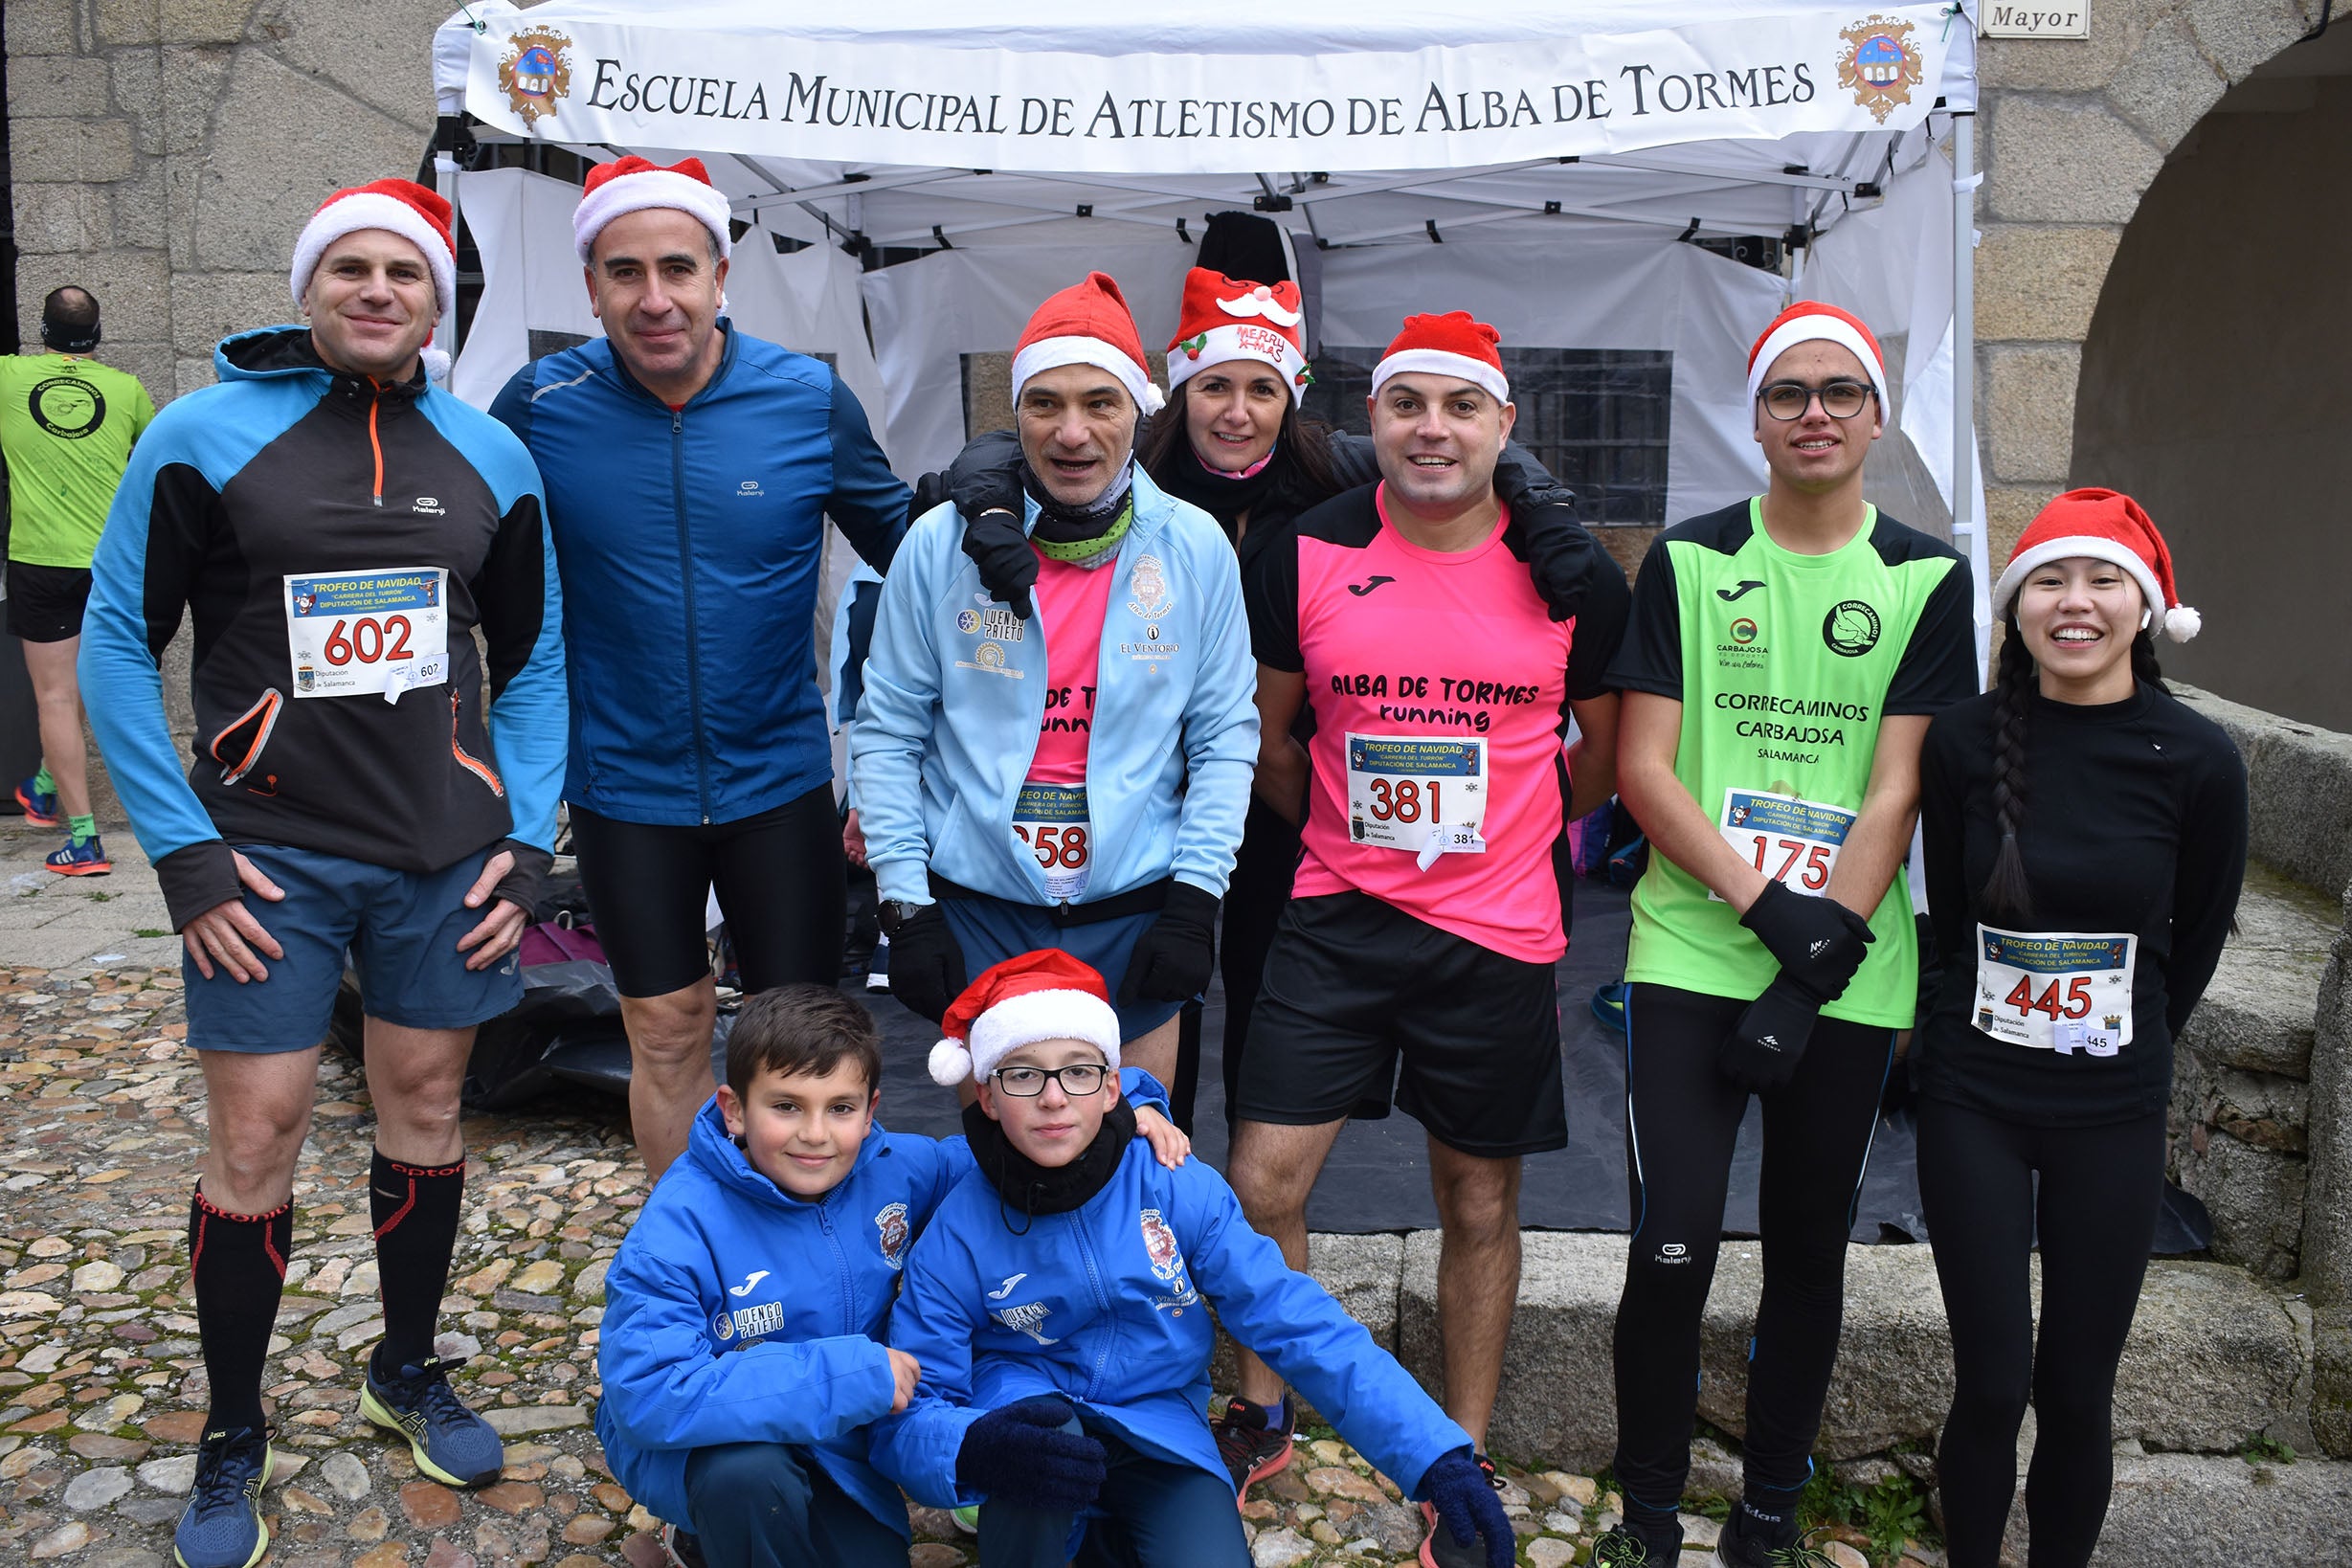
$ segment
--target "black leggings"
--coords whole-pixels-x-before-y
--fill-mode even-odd
[[[1614,1467],[1625,1496],[1652,1522],[1672,1515],[1687,1482],[1700,1373],[1700,1324],[1717,1258],[1736,1137],[1750,1096],[1717,1070],[1716,1051],[1747,1004],[1739,1000],[1637,982],[1627,996],[1627,1162],[1634,1221],[1614,1341],[1619,1436]],[[1792,1493],[1805,1482],[1841,1330],[1846,1246],[1892,1054],[1892,1029],[1824,1019],[1789,1085],[1762,1096],[1764,1131],[1759,1212],[1764,1282],[1751,1346],[1746,1397],[1745,1472],[1749,1489]]]
[[[1229,1125],[1238,1100],[1242,1063],[1250,1021],[1278,922],[1292,893],[1300,853],[1301,830],[1253,795],[1222,912],[1221,967],[1225,1005],[1221,1065]]]
[[[827,783],[750,818],[706,826],[645,825],[608,818],[574,804],[570,816],[579,869],[602,946],[623,997],[657,997],[694,984],[710,974],[705,926],[707,894],[715,888],[746,995],[798,981],[831,986],[838,981],[845,935],[846,876],[840,819]]]
[[[2161,1109],[2127,1123],[2083,1128],[2027,1128],[1936,1099],[1919,1105],[1917,1161],[1919,1187],[1953,1339],[1957,1389],[1937,1455],[1951,1568],[1993,1568],[2015,1490],[2015,1444],[2028,1399],[2036,1414],[2037,1431],[2026,1490],[2030,1568],[2080,1568],[2092,1559],[2112,1489],[2112,1401],[2116,1374],[2138,1302],[2163,1193],[2165,1113]],[[2038,1227],[2042,1257],[2042,1311],[2037,1348],[2029,1290],[2029,1262]]]

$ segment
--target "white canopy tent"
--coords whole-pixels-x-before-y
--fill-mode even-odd
[[[1300,0],[1269,16],[1166,0],[1142,17],[1021,1],[874,0],[838,17],[750,1],[550,0],[528,11],[483,0],[445,22],[435,42],[440,110],[472,115],[480,139],[546,142],[590,158],[702,156],[746,223],[812,247],[738,244],[728,311],[750,330],[834,358],[906,474],[941,464],[965,438],[961,356],[1009,349],[1036,301],[1093,266],[1121,279],[1149,344],[1171,336],[1180,280],[1208,212],[1254,208],[1288,232],[1317,343],[1378,348],[1407,310],[1471,308],[1516,347],[1671,353],[1670,518],[1720,505],[1762,483],[1743,387],[1747,345],[1790,298],[1820,297],[1853,309],[1880,332],[1899,392],[1870,482],[1890,511],[1960,543],[1975,566],[1981,645],[1987,624],[1981,491],[1969,414],[1973,159],[1974,25],[1958,5],[1683,0],[1669,11],[1646,0],[1498,0],[1471,15],[1443,13],[1421,0]],[[462,175],[444,154],[441,176],[477,237],[486,284],[452,386],[483,404],[530,353],[533,332],[593,333],[570,241],[567,187],[519,169]],[[1748,235],[1794,241],[1792,277],[1755,268],[1683,241]],[[929,246],[922,258],[866,272],[849,251]]]

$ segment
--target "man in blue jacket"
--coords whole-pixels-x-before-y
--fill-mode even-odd
[[[465,1163],[459,1095],[476,1027],[521,999],[513,952],[550,858],[565,727],[559,599],[532,463],[508,431],[426,380],[420,350],[456,290],[447,202],[409,181],[385,180],[331,196],[302,231],[290,280],[309,324],[232,336],[214,355],[219,383],[173,402],[146,432],[122,481],[96,555],[78,674],[109,772],[184,940],[189,1042],[201,1055],[208,1147],[190,1216],[190,1276],[211,1400],[192,1489],[173,1544],[179,1568],[252,1568],[269,1546],[258,1501],[272,1462],[260,1390],[293,1234],[292,1181],[310,1118],[319,1057],[348,952],[360,974],[368,1078],[378,1120],[369,1190],[386,1327],[364,1376],[360,1413],[407,1439],[423,1474],[451,1486],[486,1485],[502,1468],[499,1437],[449,1389],[434,1334],[459,1220]],[[159,661],[187,609],[194,623],[195,765],[176,752],[162,700]]]
[[[836,978],[843,937],[845,883],[827,728],[816,682],[815,608],[827,517],[876,570],[885,569],[905,526],[910,494],[891,473],[858,401],[824,362],[750,337],[721,317],[730,247],[729,207],[695,158],[664,169],[633,155],[593,169],[574,219],[575,245],[604,338],[533,361],[504,388],[491,411],[524,439],[547,480],[550,526],[568,600],[572,736],[565,791],[581,874],[618,988],[632,1050],[631,1116],[640,1154],[657,1176],[684,1149],[691,1121],[712,1089],[708,1055],[716,1002],[705,939],[706,899],[714,886],[747,991]]]
[[[1328,1293],[1249,1228],[1225,1182],[1199,1161],[1169,1170],[1133,1142],[1134,1119],[1111,1079],[1122,1062],[1121,1027],[1101,976],[1060,951],[1023,954],[989,969],[949,1009],[931,1074],[970,1073],[978,1096],[964,1117],[974,1167],[951,1189],[908,1257],[889,1340],[921,1363],[913,1401],[873,1427],[872,1461],[922,1503],[978,1509],[980,1568],[1059,1568],[1084,1541],[1080,1561],[1135,1568],[1241,1568],[1249,1563],[1230,1478],[1204,1416],[1216,1320],[1296,1382],[1351,1445],[1436,1510],[1458,1541],[1482,1540],[1489,1568],[1509,1568],[1515,1552],[1512,1524],[1474,1456],[1469,1438]]]
[[[875,1022],[861,1004],[827,987],[793,984],[747,1000],[728,1037],[727,1081],[696,1119],[687,1152],[659,1184],[607,1276],[596,1430],[616,1477],[637,1501],[671,1524],[666,1535],[678,1558],[742,1568],[861,1568],[907,1563],[907,1514],[899,1492],[868,1465],[864,1424],[907,1404],[920,1368],[913,1357],[880,1342],[907,1248],[971,1161],[964,1140],[889,1133],[874,1122],[881,1064]],[[1188,1142],[1154,1109],[1147,1132],[1179,1161]],[[1159,1093],[1137,1074],[1138,1091]]]
[[[1177,1011],[1210,979],[1214,922],[1241,838],[1257,748],[1254,672],[1234,552],[1208,514],[1159,490],[1132,459],[1136,422],[1163,402],[1147,375],[1138,333],[1115,282],[1100,272],[1046,300],[1027,325],[1012,364],[1029,542],[1040,560],[1031,620],[998,604],[963,550],[964,519],[951,503],[915,525],[884,585],[851,750],[856,797],[891,948],[891,991],[917,1014],[937,1019],[974,970],[1024,951],[1060,947],[1097,968],[1117,993],[1128,1061],[1165,1081],[1174,1071]]]

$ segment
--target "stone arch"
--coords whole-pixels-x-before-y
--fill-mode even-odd
[[[2105,0],[2094,7],[2088,41],[1986,40],[1982,44],[1983,190],[1979,205],[1977,416],[1985,470],[1990,553],[1997,563],[2042,503],[2072,482],[2082,348],[2119,241],[2172,151],[2222,97],[2311,32],[2329,0]]]
[[[2184,596],[2207,615],[2208,635],[2165,658],[2167,669],[2235,701],[2334,729],[2352,729],[2352,684],[2340,633],[2352,556],[2352,321],[2334,283],[2352,242],[2352,25],[2279,53],[2228,91],[2179,139],[2120,235],[2083,346],[2072,434],[2071,482],[2121,488],[2140,499],[2168,535]]]

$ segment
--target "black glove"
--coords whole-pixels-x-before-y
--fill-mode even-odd
[[[1515,1535],[1489,1472],[1476,1463],[1471,1449],[1466,1446],[1449,1452],[1434,1462],[1424,1473],[1421,1489],[1456,1544],[1466,1547],[1482,1537],[1488,1568],[1512,1568],[1516,1560]]]
[[[1760,996],[1747,1007],[1718,1051],[1718,1066],[1725,1076],[1744,1088],[1758,1093],[1782,1087],[1793,1078],[1818,1019],[1822,1002],[1785,974],[1777,976]]]
[[[1817,1006],[1837,999],[1866,958],[1866,947],[1875,939],[1867,920],[1829,897],[1799,894],[1779,882],[1769,882],[1739,923],[1754,932],[1781,965],[1782,975],[1808,992]]]
[[[1030,594],[1039,575],[1038,560],[1023,530],[1024,509],[1020,472],[1022,458],[1018,439],[1008,433],[996,433],[970,441],[947,470],[946,490],[966,525],[961,549],[974,563],[990,596],[1006,603],[1024,622],[1034,614]]]
[[[1094,1501],[1106,1477],[1105,1449],[1093,1436],[1062,1430],[1072,1420],[1072,1408],[1061,1399],[1045,1396],[1024,1400],[984,1415],[968,1428],[957,1454],[955,1476],[960,1487],[1020,1507],[1053,1512],[1077,1513]]]
[[[1550,619],[1557,623],[1575,617],[1581,607],[1602,548],[1580,522],[1574,493],[1515,448],[1507,448],[1495,470],[1493,482],[1497,495],[1510,508],[1515,552],[1527,563],[1534,586],[1547,604]]]
[[[1128,962],[1118,999],[1123,1005],[1139,1001],[1183,1001],[1200,993],[1209,982],[1213,970],[1215,922],[1220,903],[1216,897],[1187,883],[1171,882],[1166,904],[1158,917],[1139,937]]]
[[[935,1024],[969,983],[964,956],[938,903],[920,907],[886,933],[889,938],[890,989],[893,996],[919,1016]]]

